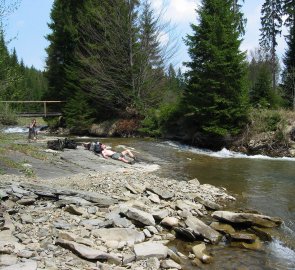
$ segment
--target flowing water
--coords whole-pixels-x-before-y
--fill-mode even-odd
[[[229,205],[229,209],[248,209],[255,210],[267,215],[281,217],[284,221],[283,227],[273,232],[275,237],[274,241],[265,245],[263,251],[254,251],[235,248],[226,248],[218,246],[210,246],[210,251],[214,256],[214,262],[207,266],[203,266],[204,269],[295,269],[295,158],[271,158],[264,156],[247,156],[243,154],[231,152],[225,149],[219,152],[207,151],[168,141],[143,140],[139,139],[105,139],[106,143],[112,146],[124,145],[134,149],[139,157],[151,162],[157,163],[160,167],[156,174],[163,177],[170,177],[180,180],[188,180],[196,178],[202,183],[207,183],[227,188],[228,192],[237,198],[236,202]],[[177,242],[177,248],[181,250],[185,243]]]
[[[273,231],[274,241],[265,244],[261,251],[255,251],[242,249],[208,245],[208,249],[215,259],[210,265],[202,265],[202,269],[284,269],[295,269],[295,158],[271,158],[264,156],[248,156],[238,153],[231,152],[225,149],[218,152],[207,151],[169,141],[160,141],[149,139],[100,139],[105,143],[113,147],[120,146],[125,146],[134,150],[139,159],[159,165],[159,169],[155,172],[158,176],[173,178],[179,180],[188,180],[196,178],[202,183],[225,187],[229,193],[237,198],[237,202],[229,204],[227,209],[247,209],[256,210],[266,215],[282,217],[284,224],[278,229]],[[188,243],[176,241],[173,247],[185,253]],[[185,269],[196,269],[189,265]],[[82,140],[89,140],[89,138],[82,138]]]

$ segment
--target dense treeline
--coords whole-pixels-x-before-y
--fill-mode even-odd
[[[252,108],[276,109],[280,108],[295,109],[295,0],[265,0],[261,10],[261,33],[259,43],[260,47],[250,52],[248,60],[246,53],[241,51],[240,47],[245,30],[246,19],[241,10],[244,1],[232,0],[202,0],[196,15],[198,23],[192,25],[192,34],[187,36],[185,40],[191,60],[185,64],[186,70],[184,74],[169,63],[173,54],[173,45],[163,42],[163,33],[169,36],[169,30],[162,20],[162,13],[153,10],[150,0],[86,0],[82,1],[68,0],[55,0],[51,11],[50,34],[46,37],[50,43],[48,47],[45,73],[48,80],[48,91],[43,92],[44,86],[43,74],[33,69],[25,68],[17,59],[15,52],[9,54],[5,48],[4,38],[2,33],[2,53],[5,57],[0,59],[6,77],[1,77],[1,85],[6,85],[6,81],[13,81],[1,93],[2,98],[14,84],[16,89],[12,93],[20,98],[29,96],[25,86],[21,91],[16,90],[21,81],[29,84],[31,76],[35,76],[43,86],[31,86],[33,98],[39,97],[67,101],[63,109],[68,126],[74,130],[86,130],[91,123],[114,119],[127,119],[133,121],[133,127],[142,132],[158,136],[178,133],[197,140],[197,134],[219,138],[229,138],[240,134],[249,122],[248,113]],[[281,33],[283,26],[287,29],[285,53],[281,62],[277,55],[277,38]],[[27,71],[20,76],[15,76],[15,70]],[[9,60],[11,64],[5,65],[3,59]]]
[[[9,52],[4,38],[4,34],[2,30],[0,30],[0,100],[9,101],[37,100],[41,100],[47,88],[47,80],[44,75],[44,73],[38,70],[33,67],[26,67],[21,59],[21,62],[17,56],[16,51]],[[13,108],[18,110],[21,105],[14,104]],[[30,110],[35,106],[33,105],[27,106],[26,110]]]

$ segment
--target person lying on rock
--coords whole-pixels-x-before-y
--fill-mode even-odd
[[[134,164],[135,157],[133,153],[129,150],[127,149],[123,151],[120,153],[114,151],[110,149],[107,149],[105,144],[101,144],[101,153],[103,157],[107,159],[108,158],[110,157],[115,160],[119,160],[125,163],[132,164]],[[126,159],[126,156],[128,156],[134,160],[130,161]]]

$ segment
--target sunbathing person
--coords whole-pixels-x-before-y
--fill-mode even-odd
[[[131,164],[135,163],[134,162],[135,157],[131,151],[127,149],[123,151],[120,153],[114,151],[106,148],[106,145],[102,144],[101,145],[101,153],[104,158],[106,158],[106,159],[110,157],[115,160],[119,160],[125,163]],[[130,161],[126,159],[126,156],[128,156],[134,160],[132,161]]]

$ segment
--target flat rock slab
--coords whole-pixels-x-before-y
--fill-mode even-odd
[[[276,227],[282,224],[282,220],[280,218],[267,216],[263,215],[248,213],[238,213],[227,211],[217,211],[212,214],[212,217],[216,218],[216,219],[221,221],[226,222],[237,224],[241,224],[245,225],[262,227],[267,228],[271,228]]]
[[[199,219],[191,216],[186,219],[185,223],[188,227],[192,229],[192,230],[196,236],[200,236],[204,238],[209,240],[210,242],[214,244],[218,242],[221,238],[221,234],[220,234],[209,226]]]
[[[105,252],[97,249],[91,248],[87,246],[71,241],[69,241],[62,239],[56,239],[56,244],[68,249],[79,255],[81,257],[88,260],[106,260],[111,259],[115,260],[120,261],[120,259],[111,254]]]
[[[22,263],[18,263],[13,265],[1,268],[1,270],[19,270],[17,269],[22,270],[37,270],[37,262],[35,261],[29,261]]]
[[[151,226],[155,226],[155,221],[153,215],[150,214],[144,211],[131,207],[122,207],[120,210],[121,213],[126,216],[130,219],[137,221],[143,224],[144,225]]]
[[[137,260],[142,260],[147,259],[151,257],[155,257],[159,259],[165,259],[167,256],[168,252],[168,248],[161,243],[155,242],[145,242],[143,243],[142,243],[134,245],[134,250],[136,257]]]
[[[166,200],[169,199],[173,198],[174,197],[174,193],[168,190],[164,190],[160,188],[156,187],[147,187],[146,190],[150,191],[156,194],[161,198]]]
[[[141,243],[145,240],[145,236],[143,232],[140,232],[134,229],[124,228],[112,228],[106,229],[108,228],[101,228],[103,229],[98,229],[91,231],[94,236],[99,238],[105,241],[110,241],[125,242],[129,244]]]

